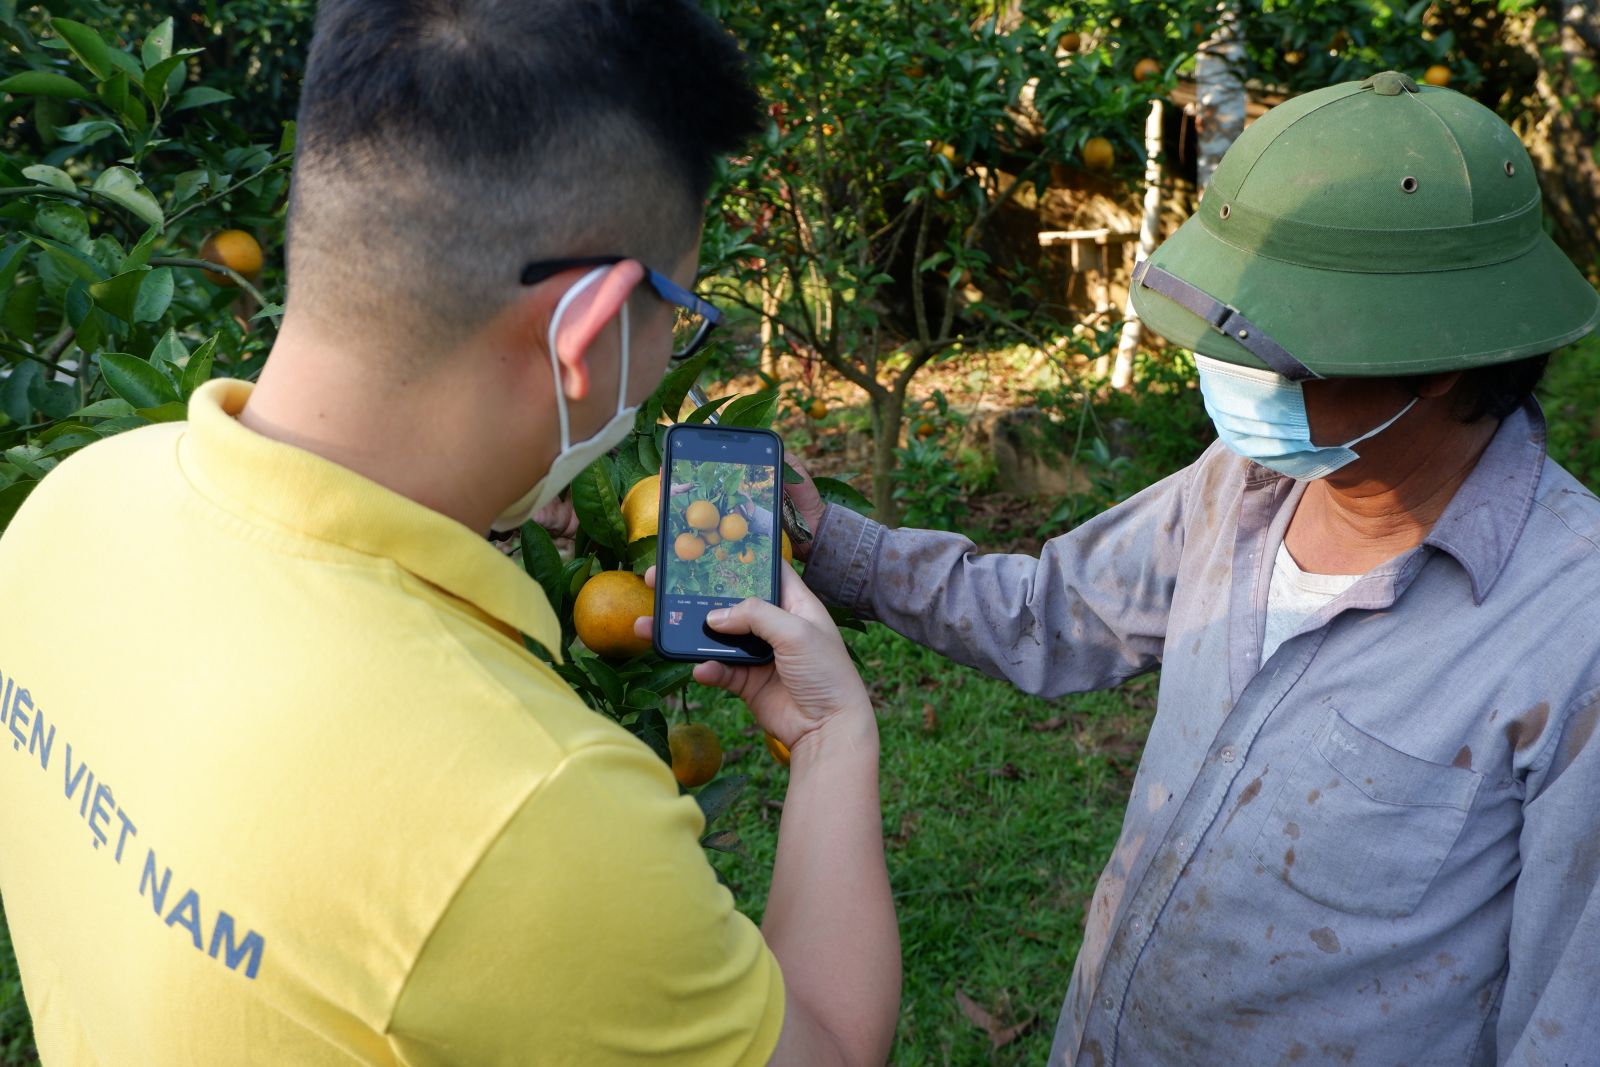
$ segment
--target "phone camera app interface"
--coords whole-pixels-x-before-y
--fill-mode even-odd
[[[776,470],[769,445],[752,449],[714,440],[691,438],[673,446],[666,520],[665,585],[661,600],[663,645],[680,654],[725,655],[742,651],[746,642],[708,629],[705,616],[714,609],[732,606],[747,598],[773,599],[774,552],[780,550],[779,529],[774,517],[777,499]],[[741,462],[753,453],[766,462]]]

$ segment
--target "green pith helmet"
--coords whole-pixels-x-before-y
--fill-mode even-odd
[[[1488,109],[1452,90],[1421,85],[1393,71],[1308,93],[1274,108],[1248,128],[1223,157],[1197,211],[1135,273],[1132,301],[1143,322],[1175,344],[1229,363],[1273,369],[1291,378],[1401,375],[1464,369],[1541,354],[1582,337],[1600,323],[1600,296],[1542,230],[1539,189],[1528,154],[1512,130]]]

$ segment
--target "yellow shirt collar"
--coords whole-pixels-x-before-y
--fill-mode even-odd
[[[461,523],[311,452],[268,438],[245,427],[236,419],[254,387],[250,382],[215,378],[195,391],[188,404],[188,426],[179,443],[179,458],[186,475],[205,493],[240,514],[397,563],[400,567],[537,641],[560,660],[560,625],[540,585],[485,538]]]

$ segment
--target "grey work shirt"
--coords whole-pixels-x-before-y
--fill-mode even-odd
[[[1600,501],[1545,455],[1543,419],[1533,403],[1508,417],[1424,544],[1367,573],[1261,663],[1264,614],[1275,552],[1303,486],[1213,446],[1191,466],[1044,546],[1041,557],[975,553],[972,542],[954,533],[888,529],[837,507],[825,513],[805,579],[824,595],[954,658],[1044,697],[1107,687],[1160,666],[1158,709],[1134,784],[1119,843],[1097,885],[1050,1064],[1600,1064],[1600,743],[1590,744],[1600,712]]]

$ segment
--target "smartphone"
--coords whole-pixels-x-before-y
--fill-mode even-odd
[[[772,660],[772,648],[754,635],[724,635],[706,626],[705,617],[713,609],[730,607],[752,596],[778,603],[781,545],[782,442],[771,430],[680,424],[670,427],[666,435],[659,529],[653,644],[658,654],[671,660],[713,660],[731,664],[763,664]]]

